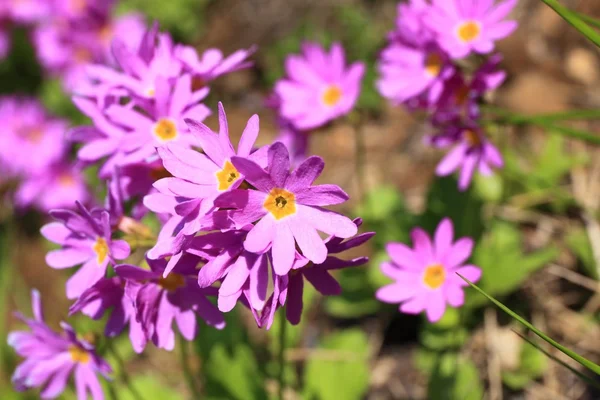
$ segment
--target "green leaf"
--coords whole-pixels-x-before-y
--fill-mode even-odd
[[[565,242],[567,246],[576,256],[580,261],[583,268],[587,275],[595,279],[599,279],[597,273],[596,266],[590,241],[586,231],[582,229],[571,229],[568,233],[565,239]]]
[[[466,400],[479,400],[483,398],[484,391],[483,386],[480,380],[477,368],[473,362],[454,353],[442,355],[438,361],[430,378],[428,385],[428,393],[427,398],[430,400],[453,400],[457,399]]]
[[[482,269],[482,277],[478,284],[493,296],[505,296],[516,290],[529,275],[555,259],[560,251],[554,247],[545,248],[528,254],[523,253],[522,246],[523,242],[522,233],[512,224],[501,221],[495,221],[491,224],[488,234],[478,242],[473,254],[473,263]],[[467,306],[479,306],[486,303],[485,297],[469,295],[467,299]]]
[[[303,393],[303,399],[314,400],[362,399],[368,387],[369,380],[368,351],[368,341],[365,333],[358,329],[348,329],[328,336],[323,341],[319,349],[326,351],[327,357],[320,358],[316,355],[307,361],[304,375],[305,385]]]
[[[229,313],[225,314],[227,325],[223,330],[217,330],[204,324],[200,328],[199,334],[195,344],[196,350],[202,361],[202,375],[204,379],[205,394],[211,399],[260,400],[267,397],[264,387],[265,377],[264,372],[253,351],[253,347],[249,342],[246,332],[240,321],[237,309]]]
[[[132,385],[134,385],[143,399],[179,400],[183,400],[184,396],[179,392],[161,382],[161,378],[158,376],[143,374],[145,375],[136,375],[132,380]],[[135,396],[123,385],[118,385],[117,392],[119,396],[119,400],[137,400]]]
[[[472,282],[458,274],[465,281],[478,292],[480,293],[513,318],[532,331],[542,339],[563,353],[579,363],[583,366],[600,375],[600,366],[560,344],[536,328],[530,323],[480,288]]]
[[[560,4],[557,0],[541,0],[545,3],[582,34],[596,45],[600,47],[600,34],[593,29],[574,13],[565,7]]]

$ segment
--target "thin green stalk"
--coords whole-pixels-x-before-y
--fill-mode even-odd
[[[135,400],[143,400],[143,398],[137,390],[133,384],[129,376],[125,363],[123,359],[118,352],[115,347],[112,340],[108,340],[107,348],[114,358],[118,365],[119,371],[119,379],[123,382],[130,392]]]
[[[539,123],[578,120],[593,120],[597,119],[600,120],[600,109],[588,109],[574,110],[563,112],[532,115],[525,115],[515,114],[508,110],[502,109],[498,107],[487,105],[482,106],[485,110],[497,115],[507,118],[516,123],[531,123],[535,122]]]
[[[600,389],[600,384],[588,376],[577,370],[555,356],[551,354],[545,350],[537,343],[533,340],[518,332],[513,330],[517,335],[548,357],[570,371],[588,384],[595,387],[596,389]]]
[[[600,375],[600,366],[562,345],[551,338],[541,331],[539,330],[526,320],[511,310],[493,297],[461,275],[457,274],[461,278],[477,291],[513,318],[540,337],[542,339],[585,367],[599,375]]]
[[[588,142],[594,144],[600,145],[600,136],[594,134],[588,131],[572,128],[554,123],[552,119],[546,119],[541,116],[529,116],[513,113],[509,111],[493,108],[489,108],[487,109],[498,116],[496,122],[504,124],[521,125],[532,125],[541,127],[554,133]],[[588,117],[591,114],[587,114]]]
[[[573,11],[572,12],[572,13],[588,24],[591,25],[596,28],[600,29],[600,20],[585,14]]]
[[[183,336],[179,335],[180,351],[181,363],[185,378],[188,386],[193,395],[193,399],[201,399],[201,393],[198,387],[197,387],[191,367],[189,363],[187,347],[187,342]]]
[[[280,323],[279,332],[278,364],[279,365],[279,369],[277,378],[278,382],[278,400],[284,400],[285,384],[285,365],[286,367],[285,359],[286,337],[287,320],[286,319],[285,308],[282,308],[279,312],[279,319]]]
[[[581,33],[588,39],[593,42],[596,46],[600,47],[600,34],[596,31],[580,18],[572,11],[562,5],[556,0],[541,0],[550,7],[557,13],[565,20]]]

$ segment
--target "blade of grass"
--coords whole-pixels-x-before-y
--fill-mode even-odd
[[[545,118],[545,116],[528,116],[516,114],[509,111],[488,107],[487,109],[500,117],[495,121],[502,124],[523,125],[535,125],[561,135],[581,140],[594,144],[600,145],[600,136],[594,134],[588,131],[568,127],[554,123],[552,122],[561,119],[558,119],[566,114],[553,116],[549,115],[550,118]],[[581,111],[578,115],[584,115],[588,118],[590,117],[591,113]]]
[[[556,0],[541,0],[545,3],[576,29],[597,46],[600,47],[600,34],[596,31],[580,18],[572,11],[563,6]]]
[[[562,366],[566,368],[588,384],[600,390],[600,384],[588,376],[582,373],[556,357],[545,350],[537,343],[533,340],[518,332],[514,330],[512,331],[519,336],[524,340],[548,357]]]
[[[597,119],[600,120],[600,109],[585,109],[573,110],[562,112],[531,115],[526,115],[516,114],[508,110],[489,105],[482,105],[483,109],[497,115],[499,115],[512,122],[517,123],[535,123],[554,122],[578,120],[593,120]]]
[[[532,331],[542,339],[568,356],[587,368],[599,375],[600,375],[600,366],[560,344],[536,328],[526,320],[511,310],[503,304],[461,275],[457,273],[457,275],[461,278],[477,291],[517,321]]]
[[[582,13],[572,11],[572,13],[576,15],[579,18],[588,24],[598,29],[600,29],[600,20]]]

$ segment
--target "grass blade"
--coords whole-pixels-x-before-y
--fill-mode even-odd
[[[488,294],[480,288],[461,275],[457,274],[461,278],[477,291],[488,299],[501,309],[523,325],[529,329],[545,341],[582,365],[600,376],[600,366],[560,344],[536,328],[526,320],[511,310],[503,304]]]
[[[545,350],[537,343],[533,340],[518,332],[514,330],[512,331],[519,336],[524,340],[548,357],[562,366],[566,368],[570,371],[588,384],[600,390],[600,384],[588,376],[582,373],[556,357]]]
[[[597,46],[600,47],[600,34],[597,32],[573,12],[568,9],[560,4],[557,0],[541,0],[545,3],[576,29]]]

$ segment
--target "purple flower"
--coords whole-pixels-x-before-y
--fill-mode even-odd
[[[454,144],[454,146],[439,163],[436,169],[437,176],[446,176],[460,168],[458,188],[462,191],[467,189],[472,179],[474,172],[477,169],[483,176],[490,176],[493,172],[493,168],[501,168],[504,164],[502,156],[496,147],[489,141],[485,137],[479,127],[465,127],[457,130],[459,136]]]
[[[275,140],[275,142],[282,142],[287,148],[291,157],[291,166],[295,167],[305,160],[307,158],[308,146],[308,141],[309,135],[305,132],[299,131],[294,128],[288,123],[282,123],[279,134]]]
[[[411,233],[413,244],[413,249],[401,243],[388,243],[386,249],[392,261],[381,263],[381,271],[396,282],[378,289],[375,296],[381,301],[394,304],[401,303],[400,311],[409,314],[417,314],[425,311],[430,322],[436,322],[443,316],[447,304],[453,307],[461,307],[464,303],[464,294],[463,287],[469,285],[456,274],[461,275],[473,282],[478,281],[481,275],[481,269],[472,265],[463,265],[469,257],[473,247],[473,240],[469,238],[461,238],[453,243],[453,226],[451,220],[446,217],[437,228],[432,242],[427,233],[420,228],[413,229]]]
[[[205,296],[216,295],[216,289],[210,288],[205,289],[198,287],[195,268],[200,260],[196,257],[191,255],[182,256],[174,270],[164,279],[163,274],[167,264],[167,260],[147,260],[151,270],[147,270],[131,265],[121,265],[116,267],[117,275],[127,281],[126,288],[126,293],[134,302],[137,320],[141,323],[143,331],[147,339],[152,341],[157,347],[172,350],[175,342],[175,334],[172,326],[175,321],[183,337],[188,340],[193,340],[197,332],[196,314],[200,316],[206,323],[219,329],[223,328],[225,324],[224,318],[217,308]]]
[[[421,47],[430,42],[434,39],[434,32],[424,24],[424,18],[427,14],[429,6],[426,0],[410,0],[406,3],[398,3],[397,8],[396,29],[387,36],[392,41],[399,42],[412,47]]]
[[[510,35],[517,27],[517,21],[503,21],[516,4],[518,0],[506,0],[495,5],[493,0],[432,0],[432,4],[425,18],[426,23],[437,35],[437,41],[442,48],[449,53],[452,58],[463,58],[474,52],[485,54],[490,53],[494,48],[494,42]]]
[[[153,99],[157,91],[156,83],[182,76],[182,63],[174,56],[174,45],[171,37],[165,33],[158,33],[158,26],[155,24],[146,32],[140,41],[140,45],[135,49],[130,49],[122,38],[114,38],[112,45],[112,52],[120,70],[99,63],[86,67],[87,78],[97,84],[105,95],[108,93],[107,88],[114,89],[123,89],[139,98]]]
[[[303,55],[290,55],[286,60],[285,67],[288,78],[278,82],[275,87],[275,92],[280,100],[280,115],[289,121],[298,129],[304,130],[316,128],[351,111],[360,93],[361,81],[365,71],[364,63],[356,62],[346,69],[344,50],[340,44],[334,44],[329,53],[317,44],[305,43],[302,48]]]
[[[242,134],[236,153],[230,141],[226,115],[223,106],[219,102],[219,134],[217,135],[205,125],[197,121],[191,120],[186,120],[198,144],[203,150],[205,154],[170,144],[158,150],[164,166],[174,177],[164,178],[155,183],[155,187],[164,195],[168,195],[178,199],[175,211],[178,215],[185,217],[182,234],[193,235],[201,229],[203,217],[214,208],[214,200],[222,193],[236,188],[243,182],[244,178],[232,164],[231,159],[234,156],[244,157],[257,163],[263,167],[266,166],[266,147],[254,152],[253,147],[259,132],[259,120],[257,114],[250,118]],[[153,207],[153,198],[145,202],[153,210],[159,210],[163,204]]]
[[[10,34],[10,33],[7,27],[3,26],[2,22],[0,20],[0,60],[1,60],[6,57],[10,50],[11,45]],[[0,17],[1,19],[1,14]]]
[[[17,174],[25,175],[41,174],[46,172],[50,165],[62,159],[65,152],[64,133],[67,127],[66,121],[50,117],[40,103],[32,98],[2,97],[0,101],[0,119],[3,123],[3,131],[0,137],[0,162]]]
[[[62,208],[70,208],[74,207],[76,201],[86,203],[90,197],[89,192],[80,169],[76,166],[63,163],[58,163],[47,167],[46,170],[38,174],[26,176],[20,183],[15,194],[15,204],[20,208],[27,208],[32,206],[42,211],[48,212],[53,209]]]
[[[76,394],[79,400],[87,400],[89,392],[93,400],[100,400],[104,398],[101,386],[97,376],[99,374],[107,378],[112,371],[109,365],[97,355],[92,344],[78,338],[72,328],[67,323],[61,323],[63,333],[56,333],[44,323],[39,293],[35,289],[32,293],[32,304],[34,319],[29,319],[17,313],[17,317],[27,324],[31,331],[12,331],[8,337],[8,344],[15,349],[18,355],[26,359],[16,369],[12,377],[12,381],[16,390],[21,391],[33,388],[42,388],[41,399],[55,399],[65,390],[70,374],[74,377]]]
[[[24,24],[39,22],[48,17],[51,10],[51,3],[47,0],[3,0],[7,4],[0,6],[0,17],[4,12],[5,17],[17,23]],[[4,10],[1,9],[4,6]]]
[[[287,276],[287,284],[283,290],[281,295],[285,300],[287,320],[294,325],[299,324],[303,306],[303,302],[302,298],[304,282],[304,278],[313,285],[317,291],[326,296],[337,295],[341,294],[342,288],[329,271],[339,270],[343,268],[361,266],[368,262],[368,257],[361,257],[350,260],[343,260],[333,255],[361,245],[376,234],[373,232],[364,233],[345,241],[341,238],[333,236],[327,239],[326,244],[328,255],[325,261],[320,264],[309,263],[307,259],[303,257],[297,257],[294,267]],[[362,219],[356,219],[352,222],[358,227],[362,224]]]
[[[194,92],[192,90],[191,78],[188,74],[177,78],[173,86],[165,78],[158,78],[155,84],[156,90],[154,97],[154,104],[147,107],[144,113],[140,112],[128,105],[113,104],[105,110],[105,114],[112,121],[131,130],[122,139],[118,150],[125,153],[117,165],[122,165],[156,159],[156,148],[168,143],[172,143],[182,147],[201,146],[201,143],[189,130],[183,119],[203,120],[210,114],[210,110],[199,102],[209,93],[207,88]]]
[[[232,213],[232,220],[240,227],[258,221],[251,229],[244,243],[245,249],[251,252],[260,254],[272,249],[274,269],[278,275],[286,275],[294,264],[296,242],[304,256],[315,263],[322,263],[327,258],[327,249],[317,230],[346,239],[356,234],[357,229],[350,219],[342,215],[326,210],[320,207],[346,202],[348,195],[336,185],[311,185],[321,173],[324,167],[323,159],[315,156],[308,158],[291,173],[289,171],[290,165],[289,154],[283,143],[275,143],[270,148],[268,154],[269,163],[266,171],[251,160],[235,157],[231,159],[234,166],[256,190],[246,190],[236,189],[220,195],[214,203],[219,207],[236,209]]]
[[[412,47],[399,43],[393,43],[382,51],[379,67],[380,77],[376,84],[381,95],[399,104],[425,93],[427,103],[431,104],[437,101],[443,90],[445,81],[452,73],[454,69],[447,56],[434,45],[428,45],[421,47]]]
[[[185,70],[192,75],[195,79],[199,79],[204,85],[222,75],[252,66],[252,62],[246,59],[255,52],[255,48],[245,49],[238,50],[227,57],[224,57],[221,51],[217,49],[208,49],[199,57],[197,51],[194,47],[182,45],[176,45],[174,51],[175,57],[182,62]]]
[[[66,283],[66,294],[69,299],[77,298],[84,292],[105,276],[108,265],[114,265],[116,260],[122,260],[128,257],[130,253],[130,246],[123,240],[113,240],[110,225],[110,216],[107,210],[99,209],[94,209],[90,212],[78,202],[79,213],[67,210],[53,210],[50,214],[60,222],[50,223],[41,228],[41,233],[45,238],[62,246],[60,250],[53,250],[46,255],[46,262],[50,267],[58,269],[68,268],[78,265],[84,264]]]
[[[126,281],[119,277],[113,277],[111,278],[104,278],[95,283],[94,285],[82,293],[75,303],[70,308],[69,315],[80,312],[96,320],[101,319],[108,309],[111,309],[105,328],[105,335],[112,338],[118,336],[123,330],[128,323],[129,325],[129,337],[135,352],[140,353],[144,350],[147,340],[140,324],[137,320],[134,305],[132,299],[125,295],[125,289]]]

